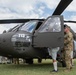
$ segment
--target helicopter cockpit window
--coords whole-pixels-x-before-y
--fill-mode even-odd
[[[14,27],[8,30],[8,32],[13,32],[17,30],[22,24],[18,24],[20,25],[17,25]]]
[[[48,18],[41,28],[40,28],[39,32],[60,32],[61,30],[61,22],[59,17],[55,17],[51,18],[52,17]]]
[[[35,28],[37,23],[39,22],[37,21],[30,21],[28,22],[27,22],[21,27],[18,29],[21,30],[26,31],[32,33]]]

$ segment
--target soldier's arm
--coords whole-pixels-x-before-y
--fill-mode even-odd
[[[68,44],[73,38],[72,34],[68,34],[70,35],[65,35],[67,36],[64,41],[64,44]]]
[[[67,38],[68,40],[68,34],[65,34],[64,37],[64,44],[67,44],[68,42]]]
[[[68,36],[67,42],[68,41],[69,42],[73,40],[73,36],[71,32]]]

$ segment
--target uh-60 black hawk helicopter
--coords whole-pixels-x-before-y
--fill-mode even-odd
[[[64,44],[63,42],[64,40],[64,22],[68,22],[69,21],[64,21],[63,18],[63,16],[60,16],[61,14],[65,9],[72,1],[73,0],[61,0],[53,14],[46,19],[20,19],[0,20],[0,24],[16,23],[22,23],[12,28],[8,31],[6,33],[0,34],[0,55],[12,58],[21,58],[25,59],[27,63],[32,64],[33,62],[33,58],[37,58],[40,59],[39,61],[44,58],[46,59],[50,57],[48,52],[48,48],[51,47],[60,47],[62,48]],[[60,54],[58,54],[58,61],[60,58]],[[49,31],[49,29],[51,25],[51,29]],[[74,33],[73,30],[72,32]],[[71,22],[73,22],[72,20]]]

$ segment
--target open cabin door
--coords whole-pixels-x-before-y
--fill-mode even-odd
[[[51,16],[46,19],[43,24],[39,27],[37,31],[35,31],[33,39],[33,46],[36,47],[63,47],[64,43],[64,31],[63,20],[63,16],[62,16],[54,15],[56,16]]]

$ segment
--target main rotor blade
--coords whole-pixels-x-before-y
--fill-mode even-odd
[[[28,21],[35,20],[44,21],[44,19],[7,19],[3,20],[0,20],[0,24],[4,24],[13,23],[24,23]]]
[[[64,22],[72,23],[76,23],[76,21],[65,21],[64,19]]]
[[[61,0],[56,9],[52,15],[60,15],[66,8],[73,0]]]

